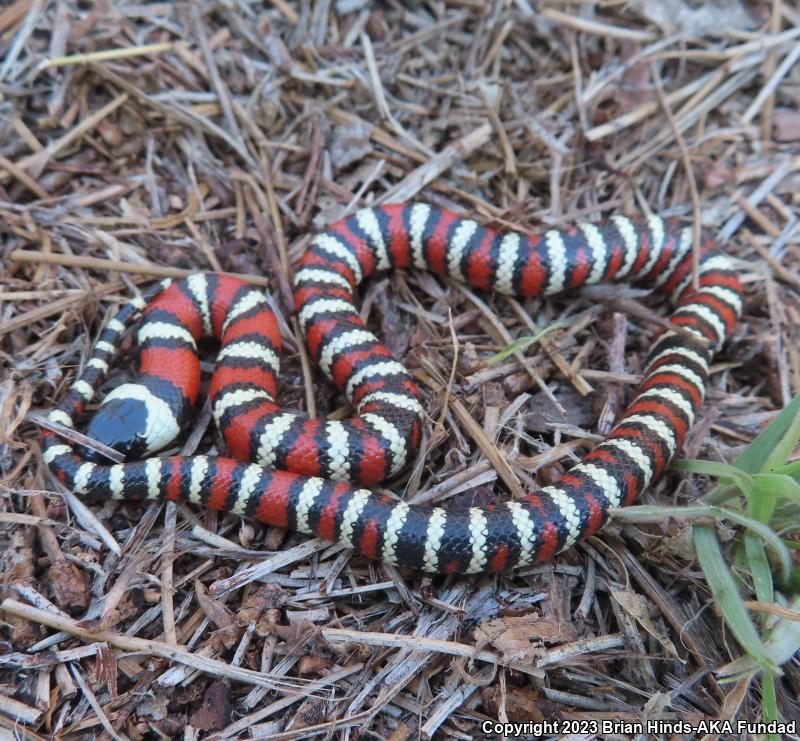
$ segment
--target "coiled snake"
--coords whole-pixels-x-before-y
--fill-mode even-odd
[[[295,305],[312,358],[351,402],[358,416],[342,422],[314,419],[281,409],[276,403],[280,339],[276,320],[261,292],[236,278],[204,274],[159,284],[147,297],[135,299],[105,326],[84,369],[49,419],[72,428],[114,359],[122,331],[142,311],[144,315],[138,330],[142,374],[135,384],[124,384],[108,395],[89,425],[88,434],[132,457],[150,456],[170,443],[185,429],[201,383],[196,341],[206,335],[219,339],[220,349],[210,391],[215,419],[232,456],[154,457],[111,465],[89,458],[50,430],[42,433],[45,460],[66,486],[87,499],[163,499],[192,502],[342,543],[369,558],[431,572],[474,573],[503,570],[542,561],[601,528],[609,508],[627,505],[659,476],[683,442],[702,405],[712,355],[732,332],[742,308],[742,288],[729,258],[705,244],[693,286],[692,230],[655,216],[639,220],[614,215],[609,221],[531,235],[495,231],[439,208],[419,203],[363,209],[315,236],[295,275]],[[652,346],[636,396],[606,439],[555,484],[526,494],[523,498],[459,511],[410,504],[363,489],[401,471],[412,459],[420,441],[423,416],[420,393],[408,372],[363,324],[353,299],[357,285],[371,274],[394,268],[412,268],[443,273],[474,287],[522,297],[554,294],[583,285],[620,279],[651,287],[671,297],[675,309],[669,319],[675,328],[662,332]]]

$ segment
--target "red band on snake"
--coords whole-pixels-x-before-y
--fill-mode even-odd
[[[165,448],[187,427],[201,380],[196,341],[210,335],[221,343],[210,391],[215,419],[231,456],[153,457],[110,465],[47,430],[43,434],[44,458],[63,484],[87,499],[188,501],[338,542],[371,559],[430,572],[476,573],[509,569],[539,562],[598,531],[611,508],[629,504],[659,475],[680,448],[702,405],[712,355],[732,332],[742,308],[742,289],[730,259],[706,242],[694,267],[691,229],[657,217],[637,220],[617,215],[606,222],[532,235],[493,231],[469,219],[422,203],[364,209],[315,236],[295,275],[295,304],[312,358],[352,404],[357,416],[343,422],[314,419],[281,409],[276,403],[280,342],[277,322],[263,293],[236,278],[201,273],[174,283],[167,281],[125,307],[103,328],[91,358],[49,420],[72,428],[106,374],[125,328],[142,312],[138,333],[142,377],[110,393],[89,424],[88,434],[135,459]],[[357,285],[373,273],[397,268],[435,271],[478,288],[521,297],[548,295],[590,284],[623,279],[669,295],[675,307],[669,319],[674,328],[660,333],[648,356],[643,382],[609,436],[556,483],[516,499],[462,510],[414,505],[358,487],[373,485],[397,473],[414,459],[421,437],[424,413],[421,394],[407,371],[360,319],[354,298]]]

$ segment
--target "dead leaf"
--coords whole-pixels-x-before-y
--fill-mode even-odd
[[[202,707],[191,715],[189,721],[192,726],[203,731],[218,730],[226,726],[229,720],[232,711],[227,685],[220,680],[210,685],[204,696]]]
[[[320,674],[331,666],[332,662],[328,659],[315,656],[307,655],[300,658],[297,667],[298,675],[303,677],[315,674]]]
[[[696,557],[696,553],[692,538],[692,530],[691,526],[687,526],[679,525],[673,534],[665,534],[663,537],[659,538],[658,547],[659,554],[677,558],[684,562],[693,562]]]
[[[572,627],[569,623],[565,624],[554,617],[542,617],[538,613],[532,612],[524,615],[503,617],[483,623],[476,628],[474,635],[478,649],[490,644],[503,655],[504,661],[533,663],[544,653],[543,644],[561,643],[573,639]]]
[[[162,720],[166,718],[168,713],[167,708],[167,701],[166,697],[160,696],[147,696],[137,703],[136,708],[136,714],[141,718],[147,718],[156,721]]]
[[[527,407],[529,411],[525,416],[525,426],[527,431],[548,434],[552,434],[554,425],[566,425],[578,427],[589,426],[596,418],[592,405],[594,401],[590,398],[583,397],[570,386],[559,393],[558,400],[567,414],[563,414],[555,408],[547,396],[542,392],[535,393],[529,401]]]
[[[535,690],[511,687],[507,688],[504,697],[501,688],[496,684],[483,690],[482,697],[492,715],[496,716],[504,702],[504,709],[509,722],[543,722],[546,716],[542,711],[540,704],[549,702],[539,697]]]
[[[89,603],[91,595],[88,579],[85,574],[74,565],[64,559],[52,564],[48,570],[48,577],[54,600],[59,606],[66,610],[85,610]]]
[[[626,588],[622,589],[616,589],[612,587],[610,591],[612,596],[625,611],[630,616],[647,632],[660,643],[671,656],[678,659],[678,654],[673,643],[653,622],[650,615],[649,604],[645,597]]]
[[[207,588],[199,581],[195,581],[195,595],[200,606],[207,618],[214,624],[216,628],[226,628],[231,626],[234,621],[233,614],[220,602],[210,597]]]
[[[336,168],[340,169],[346,167],[354,162],[361,160],[373,150],[369,135],[372,127],[356,117],[352,124],[336,126],[333,131],[331,138],[330,153],[332,162]]]

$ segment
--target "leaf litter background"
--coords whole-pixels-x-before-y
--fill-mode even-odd
[[[328,544],[235,518],[175,505],[82,507],[48,476],[37,443],[38,423],[86,360],[101,323],[153,277],[196,270],[230,270],[266,286],[280,314],[287,343],[281,396],[286,406],[342,416],[350,411],[329,385],[305,365],[291,316],[290,272],[313,231],[363,205],[417,198],[475,215],[488,225],[533,229],[603,218],[613,212],[665,214],[700,223],[738,258],[747,291],[746,317],[716,364],[704,412],[683,453],[730,462],[800,389],[798,242],[800,13],[794,3],[586,2],[315,2],[89,3],[16,0],[0,11],[0,228],[2,235],[0,431],[0,594],[6,601],[0,628],[0,722],[12,738],[64,738],[474,738],[483,720],[758,718],[759,684],[721,684],[713,671],[741,653],[714,607],[694,556],[686,522],[612,524],[598,537],[548,563],[499,578],[432,578],[370,564]],[[519,302],[480,294],[429,274],[398,274],[372,281],[363,291],[363,314],[416,374],[426,394],[429,423],[417,465],[386,488],[409,499],[468,507],[553,481],[602,436],[627,403],[658,324],[658,307],[639,290],[598,288],[555,299]],[[647,504],[693,502],[709,484],[672,473],[643,497]],[[800,668],[794,659],[777,685],[778,702],[785,719],[799,719]],[[217,442],[205,408],[181,450],[212,450]],[[128,379],[136,357],[128,339],[108,387]],[[514,343],[547,329],[539,341]]]

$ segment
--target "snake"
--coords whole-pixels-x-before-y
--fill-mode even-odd
[[[277,405],[281,327],[264,292],[242,278],[220,273],[195,273],[179,280],[166,279],[126,303],[101,330],[90,357],[48,417],[41,435],[43,458],[60,483],[88,502],[164,500],[192,503],[338,543],[369,559],[436,574],[498,572],[540,563],[601,530],[612,509],[628,505],[665,471],[701,411],[713,355],[732,334],[743,307],[743,290],[733,260],[705,237],[697,240],[691,227],[671,218],[614,215],[603,221],[532,233],[496,229],[430,204],[416,202],[364,208],[312,236],[294,274],[294,308],[311,359],[353,405],[354,417],[342,420],[313,418]],[[369,489],[403,471],[416,459],[425,426],[424,397],[408,370],[369,329],[356,304],[357,287],[370,276],[397,269],[431,271],[479,289],[520,298],[550,296],[588,285],[622,280],[665,296],[674,308],[657,329],[634,397],[605,438],[552,485],[524,489],[521,496],[500,495],[487,506],[438,506],[409,503],[386,490]],[[190,426],[202,379],[197,344],[204,338],[215,338],[220,345],[208,394],[226,455],[154,455],[173,444]],[[140,374],[109,392],[89,421],[85,435],[118,451],[123,462],[113,462],[72,433],[116,357],[124,330],[136,321]]]

